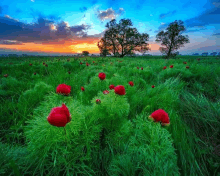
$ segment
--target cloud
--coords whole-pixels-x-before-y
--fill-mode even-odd
[[[35,23],[29,24],[17,21],[15,19],[7,17],[0,17],[0,39],[5,40],[14,40],[25,43],[25,42],[44,43],[50,43],[48,42],[53,41],[55,42],[61,40],[76,40],[86,34],[86,32],[90,27],[90,25],[86,25],[82,24],[82,25],[69,26],[67,22],[63,21],[61,21],[57,23],[54,22],[54,20],[48,19],[42,18],[44,17],[39,17]]]
[[[170,12],[164,14],[160,14],[159,18],[162,19],[171,15],[175,14],[177,11],[175,9],[174,11],[170,11]]]
[[[81,7],[80,10],[81,12],[85,12],[87,9],[87,7],[83,6],[85,7]]]
[[[108,19],[114,19],[119,16],[123,14],[124,13],[124,9],[123,8],[119,8],[118,12],[116,12],[111,8],[108,9],[103,11],[97,10],[97,14],[98,12],[97,17],[102,21],[104,21]]]
[[[195,17],[191,18],[187,20],[185,20],[185,23],[187,27],[205,26],[207,25],[214,24],[219,24],[220,12],[220,8],[216,7],[214,7],[214,8],[206,10],[206,11],[201,13],[201,14]]]
[[[35,0],[31,0],[31,2],[35,2]]]
[[[217,33],[213,34],[214,36],[219,35],[220,37],[220,33]]]
[[[24,43],[14,40],[0,40],[0,44],[11,45],[21,45]]]

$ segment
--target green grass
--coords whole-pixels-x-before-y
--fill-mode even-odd
[[[0,145],[0,175],[116,175],[153,175],[216,176],[220,176],[220,156],[219,152],[220,140],[220,67],[219,69],[220,59],[215,57],[179,56],[175,59],[166,60],[158,56],[147,57],[101,58],[48,57],[0,58],[0,72],[1,76],[0,83],[0,134],[1,138]],[[71,113],[72,121],[66,125],[65,129],[52,126],[48,123],[47,118],[53,107],[61,106],[62,102],[66,104]],[[163,127],[158,123],[150,122],[147,117],[157,109],[164,109],[169,115],[171,123],[169,127]],[[69,96],[65,96],[56,94],[56,87],[63,83],[71,86],[71,92]],[[115,95],[114,90],[108,89],[111,84],[124,86],[127,94],[123,96]],[[107,75],[104,81],[99,80],[98,75],[101,71]],[[101,91],[109,90],[110,94],[104,95]],[[133,88],[128,84],[129,80],[134,82]],[[96,104],[95,99],[101,99],[101,104]],[[85,88],[84,92],[80,91],[81,85]],[[164,65],[168,68],[163,70]],[[48,66],[43,65],[44,61]],[[200,62],[196,58],[201,58]],[[183,64],[184,60],[188,64]],[[173,68],[168,67],[173,64]],[[8,73],[8,77],[3,76]],[[155,84],[155,88],[150,87]],[[90,65],[86,66],[87,61]]]

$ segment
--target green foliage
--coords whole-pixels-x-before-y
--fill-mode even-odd
[[[161,128],[160,124],[149,122],[147,118],[143,114],[135,118],[134,122],[134,128],[129,127],[131,132],[129,140],[124,143],[124,136],[127,136],[126,132],[124,135],[119,141],[123,141],[120,147],[121,151],[115,155],[113,160],[111,162],[109,169],[109,175],[122,175],[126,176],[139,175],[179,175],[177,164],[177,157],[174,149],[172,145],[173,142],[169,133],[166,129]],[[115,143],[118,144],[119,142]]]

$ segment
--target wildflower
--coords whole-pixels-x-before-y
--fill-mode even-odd
[[[120,85],[116,86],[114,89],[115,93],[121,95],[125,95],[126,94],[124,86]]]
[[[96,99],[96,104],[100,104],[101,102],[101,100],[100,99]]]
[[[171,65],[170,68],[173,68],[173,65]]]
[[[60,93],[65,95],[69,95],[71,91],[71,86],[65,84],[61,84],[57,86],[59,87],[56,88],[56,93]]]
[[[47,66],[49,65],[45,64],[46,67],[49,67]]]
[[[82,62],[80,62],[80,65],[82,65]]]
[[[43,62],[43,65],[45,65],[45,62]]]
[[[99,73],[98,78],[99,76],[100,80],[104,80],[106,77],[105,73]]]
[[[28,64],[31,66],[32,66],[32,63]]]
[[[139,69],[139,67],[136,68]]]
[[[143,67],[141,67],[141,70],[143,70]]]
[[[150,87],[154,88],[156,86],[153,85]]]
[[[111,89],[114,89],[114,85],[111,85],[110,84],[109,89],[113,90]]]
[[[166,66],[164,66],[163,69],[164,71],[166,68]]]
[[[187,64],[187,62],[182,62],[185,64]]]
[[[109,92],[110,91],[107,90],[103,91],[103,94],[109,94]]]
[[[56,107],[52,109],[48,117],[47,116],[47,120],[51,125],[59,127],[65,127],[66,124],[70,122],[71,119],[69,111],[65,104],[61,104],[63,105],[60,107]]]
[[[72,72],[68,71],[69,74]]]
[[[83,87],[80,88],[82,89],[80,90],[85,91],[85,88]]]
[[[86,62],[86,66],[89,66],[88,62],[87,64]]]
[[[169,116],[168,115],[164,110],[160,109],[159,109],[155,111],[149,116],[149,119],[154,121],[155,122],[161,122],[162,126],[169,126],[170,122]]]
[[[95,63],[95,61],[92,62]]]
[[[129,81],[129,85],[132,86],[134,86],[134,83],[131,81]]]
[[[36,72],[34,72],[34,75],[36,75]]]
[[[4,77],[8,77],[8,74],[5,74]]]
[[[186,66],[187,69],[189,69],[189,66]]]

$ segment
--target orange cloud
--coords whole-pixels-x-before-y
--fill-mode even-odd
[[[158,51],[160,47],[160,45],[156,44],[149,44],[149,46],[151,49],[151,51]]]

